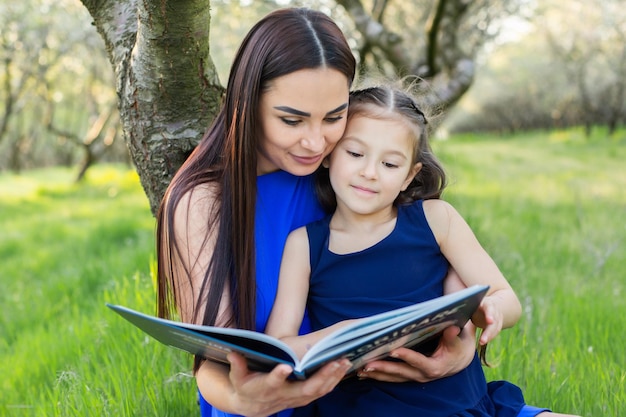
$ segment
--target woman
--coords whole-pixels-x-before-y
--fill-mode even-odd
[[[183,321],[264,331],[275,295],[282,252],[287,235],[291,230],[322,217],[324,213],[316,201],[311,176],[341,137],[345,128],[349,91],[355,72],[355,60],[342,33],[332,20],[322,13],[306,9],[282,9],[268,15],[254,26],[243,41],[232,66],[222,109],[200,144],[172,180],[158,213],[157,245],[158,255],[158,310],[161,317],[170,317],[175,309]],[[222,411],[250,416],[263,416],[306,404],[330,392],[341,379],[348,365],[340,361],[328,365],[307,381],[288,381],[289,367],[280,364],[269,374],[250,372],[241,356],[230,354],[230,368],[196,358],[194,370],[203,405],[209,403]],[[456,373],[468,365],[474,355],[474,337],[470,330],[449,329],[436,353],[429,358],[408,349],[399,349],[397,357],[405,362],[377,362],[370,364],[369,377],[385,381],[429,380]],[[203,414],[208,414],[210,407],[203,407]],[[213,408],[213,416],[221,413]]]

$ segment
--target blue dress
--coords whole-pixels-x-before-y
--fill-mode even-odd
[[[280,265],[285,242],[289,233],[299,227],[323,217],[324,213],[315,196],[312,175],[301,177],[292,175],[284,171],[279,171],[257,177],[257,194],[255,228],[257,294],[256,305],[256,331],[264,332],[276,295]],[[202,417],[234,416],[211,407],[199,394],[199,402]],[[308,319],[304,319],[301,332],[309,332]],[[281,417],[291,416],[292,410],[287,410],[277,414]]]
[[[308,307],[311,325],[314,330],[322,329],[342,320],[363,317],[435,298],[443,294],[443,281],[448,271],[448,262],[442,254],[423,212],[422,200],[399,208],[395,228],[386,238],[371,247],[355,253],[339,255],[328,251],[330,216],[307,226],[310,246],[311,272]],[[426,383],[411,382],[391,383],[366,379],[350,378],[342,382],[328,395],[307,406],[296,410],[294,416],[418,416],[441,417],[459,416],[486,417],[490,416],[517,417],[525,405],[521,391],[514,385],[504,381],[487,384],[479,359],[476,355],[468,367],[455,375]]]

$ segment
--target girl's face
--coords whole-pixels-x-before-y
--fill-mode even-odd
[[[320,68],[300,70],[277,78],[270,82],[266,91],[261,95],[259,112],[262,129],[262,136],[259,142],[257,173],[259,175],[279,170],[284,170],[294,175],[303,176],[314,172],[340,139],[345,129],[349,94],[349,84],[347,78],[340,72],[334,69]]]
[[[357,214],[369,215],[376,213],[387,215],[399,193],[406,189],[421,167],[421,163],[413,164],[414,134],[405,124],[398,120],[378,119],[356,115],[350,119],[343,137],[329,158],[330,180],[337,197],[338,209],[345,208]]]

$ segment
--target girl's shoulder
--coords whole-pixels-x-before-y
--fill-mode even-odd
[[[423,200],[422,204],[425,213],[436,212],[447,212],[454,209],[452,205],[446,201],[441,199],[430,199],[426,200]]]
[[[423,216],[430,222],[431,219],[436,220],[443,216],[444,218],[454,211],[455,211],[451,204],[441,199],[428,199],[426,200],[417,200],[411,203],[400,206],[400,210],[410,214],[412,216]]]
[[[450,225],[450,221],[453,216],[458,214],[452,205],[444,200],[438,199],[423,200],[423,207],[424,215],[438,243],[441,243],[442,240],[448,233]]]
[[[307,229],[308,225],[304,226],[302,226],[295,229],[288,234],[287,240],[290,241],[297,241],[299,242],[304,240],[307,241],[308,239]]]

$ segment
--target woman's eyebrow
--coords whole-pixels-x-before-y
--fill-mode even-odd
[[[341,111],[342,111],[348,107],[348,103],[344,103],[338,107],[326,113],[327,116],[333,114],[337,113]]]
[[[301,111],[287,106],[275,106],[274,109],[278,110],[295,115],[300,116],[306,117],[310,117],[311,115],[310,113]]]
[[[274,109],[278,110],[295,115],[305,117],[311,117],[311,113],[305,112],[292,108],[288,106],[275,106]],[[344,103],[338,107],[326,113],[327,116],[333,114],[340,112],[348,107],[348,103]]]

